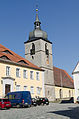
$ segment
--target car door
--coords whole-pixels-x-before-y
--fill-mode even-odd
[[[0,98],[0,100],[0,108],[2,103],[1,100]]]

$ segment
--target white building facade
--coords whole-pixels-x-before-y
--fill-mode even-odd
[[[75,68],[72,73],[74,82],[75,94],[74,101],[76,104],[77,98],[79,95],[79,62],[78,62]]]

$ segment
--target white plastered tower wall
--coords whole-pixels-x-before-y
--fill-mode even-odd
[[[77,98],[79,95],[79,62],[78,62],[72,74],[73,76],[74,83],[75,93],[74,101],[76,104]]]

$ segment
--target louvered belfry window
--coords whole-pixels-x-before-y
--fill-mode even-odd
[[[35,54],[35,45],[36,44],[32,43],[32,49],[30,50],[30,54],[33,55]]]
[[[47,46],[47,42],[45,45],[45,51],[46,55],[49,55],[49,51]]]

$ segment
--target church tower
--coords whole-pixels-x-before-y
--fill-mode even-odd
[[[49,98],[49,100],[54,100],[55,96],[54,83],[53,69],[53,65],[52,50],[52,41],[51,43],[48,39],[47,33],[45,31],[41,30],[41,22],[39,21],[38,14],[38,10],[36,10],[36,19],[34,23],[34,29],[31,33],[30,31],[29,38],[24,44],[25,44],[25,58],[42,69],[45,70],[44,75],[44,80],[45,92],[45,96]]]

